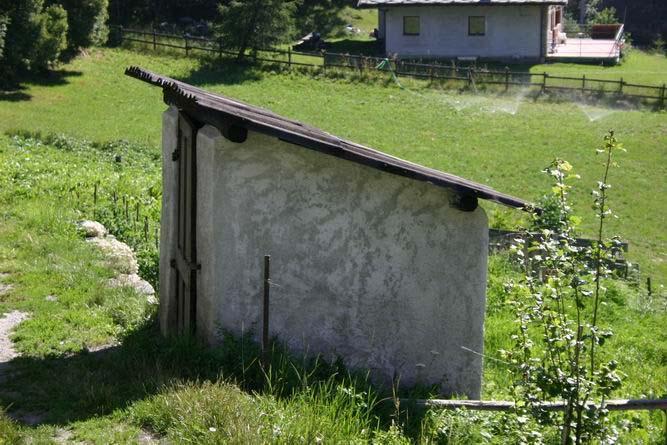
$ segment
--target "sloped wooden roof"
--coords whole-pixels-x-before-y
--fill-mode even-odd
[[[487,186],[447,173],[419,165],[349,141],[344,140],[316,128],[283,117],[264,109],[252,106],[190,85],[137,67],[131,67],[126,70],[127,75],[163,88],[166,102],[194,114],[197,119],[219,128],[232,125],[275,137],[288,142],[394,174],[431,183],[437,186],[451,189],[464,196],[469,196],[492,201],[515,208],[528,209],[530,205],[527,201],[499,192]]]

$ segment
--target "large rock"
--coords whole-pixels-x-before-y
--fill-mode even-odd
[[[151,284],[144,280],[137,274],[122,274],[114,278],[109,281],[109,285],[112,287],[130,287],[134,289],[138,294],[149,296],[155,296],[155,291]]]
[[[108,236],[104,238],[90,238],[86,240],[96,246],[104,253],[111,268],[120,274],[132,275],[138,273],[138,263],[131,248],[126,244],[119,241],[113,236]]]
[[[102,238],[106,236],[108,232],[104,225],[96,221],[84,220],[77,224],[78,228],[82,231],[87,238]]]

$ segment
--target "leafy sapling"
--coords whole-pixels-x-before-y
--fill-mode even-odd
[[[593,207],[599,220],[596,239],[589,245],[580,243],[575,236],[579,220],[573,215],[569,197],[572,181],[578,178],[568,161],[556,158],[544,171],[554,182],[550,196],[544,200],[549,205],[542,214],[534,211],[532,229],[540,232],[518,237],[512,251],[524,273],[521,281],[508,283],[507,288],[513,297],[511,301],[516,313],[517,332],[513,335],[514,347],[509,351],[502,351],[511,365],[517,419],[521,420],[523,432],[519,441],[537,443],[545,442],[540,426],[559,425],[559,439],[562,444],[576,444],[593,442],[613,443],[617,432],[609,424],[605,402],[621,383],[615,360],[604,362],[599,358],[599,350],[613,332],[599,326],[599,315],[605,291],[602,281],[610,275],[609,263],[613,260],[614,248],[618,243],[604,237],[605,222],[611,214],[608,206],[609,172],[614,163],[613,154],[622,148],[611,131],[605,138],[603,148],[598,152],[606,155],[603,177],[593,195]],[[561,414],[544,410],[541,402],[563,400],[566,407]]]

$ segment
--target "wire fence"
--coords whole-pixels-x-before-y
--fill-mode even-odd
[[[593,78],[584,75],[580,77],[552,75],[546,72],[540,73],[524,71],[514,71],[507,67],[503,69],[492,69],[458,65],[455,61],[422,63],[421,61],[335,53],[325,51],[309,52],[275,49],[263,49],[246,54],[246,59],[254,62],[286,65],[290,67],[310,67],[326,70],[330,68],[363,72],[389,73],[395,76],[434,81],[452,82],[472,88],[482,85],[491,85],[506,91],[517,87],[538,89],[541,93],[554,92],[568,92],[653,101],[659,108],[664,108],[667,97],[667,85],[649,85],[626,82],[622,77],[618,80]],[[118,43],[132,43],[156,50],[163,48],[184,51],[186,56],[204,53],[223,59],[236,58],[239,52],[228,49],[221,39],[212,39],[192,36],[187,34],[180,35],[120,28],[118,30]]]

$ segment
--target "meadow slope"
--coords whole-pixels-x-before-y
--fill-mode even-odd
[[[610,224],[610,232],[619,234],[630,242],[629,260],[640,263],[644,274],[659,284],[667,282],[667,235],[662,226],[667,217],[667,206],[663,197],[667,191],[667,151],[667,114],[660,112],[599,108],[572,102],[555,103],[525,98],[520,94],[499,97],[463,94],[424,88],[422,84],[401,80],[399,85],[390,78],[370,84],[318,78],[296,74],[277,74],[233,67],[205,67],[197,60],[135,53],[124,50],[92,50],[88,56],[78,58],[46,80],[26,83],[24,90],[0,96],[0,131],[27,130],[66,134],[98,141],[124,139],[157,146],[160,138],[160,114],[164,109],[160,91],[122,75],[125,66],[138,65],[231,96],[322,128],[339,136],[374,147],[403,158],[478,181],[523,198],[536,200],[548,190],[549,182],[540,171],[556,156],[569,160],[582,177],[574,196],[578,212],[584,217],[583,231],[590,234],[595,223],[591,214],[589,194],[601,174],[601,160],[596,158],[595,149],[608,129],[613,129],[628,151],[618,158],[620,167],[612,172],[614,209],[620,218]],[[516,219],[516,212],[508,214],[489,205],[493,222]]]

